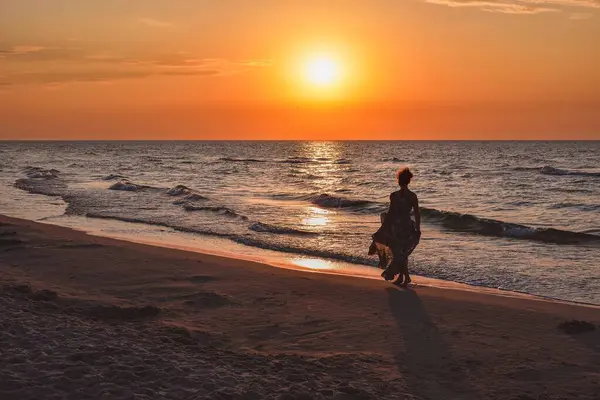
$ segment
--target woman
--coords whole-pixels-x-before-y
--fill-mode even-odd
[[[394,284],[407,286],[411,281],[408,269],[408,258],[419,242],[421,234],[420,229],[421,218],[417,195],[407,188],[413,176],[409,168],[403,168],[397,172],[397,179],[400,189],[390,195],[390,205],[381,227],[373,236],[374,242],[384,245],[390,248],[392,255],[392,262],[381,275],[387,280],[393,280],[395,275],[400,275]],[[414,212],[415,220],[411,219],[411,212]]]

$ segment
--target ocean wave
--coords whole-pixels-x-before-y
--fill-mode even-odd
[[[144,189],[149,187],[147,186],[139,185],[132,182],[126,179],[122,179],[109,187],[109,190],[122,191],[138,191]]]
[[[260,222],[256,222],[249,227],[249,229],[256,232],[273,233],[277,234],[298,235],[316,236],[318,233],[291,228],[278,226],[269,224],[265,224]]]
[[[196,193],[192,193],[188,195],[173,202],[174,205],[184,205],[190,203],[196,202],[197,201],[201,201],[208,200],[208,198],[204,196],[200,195]]]
[[[350,199],[343,197],[337,196],[333,196],[325,193],[315,196],[311,197],[310,201],[314,204],[324,208],[352,208],[356,209],[365,208],[371,208],[375,207],[380,208],[381,204],[373,201],[357,199]]]
[[[89,212],[84,215],[89,218],[113,220],[131,223],[136,223],[167,228],[169,228],[179,232],[201,234],[222,237],[228,237],[231,235],[212,231],[186,227],[172,224],[164,222],[147,219],[130,217],[120,216]]]
[[[314,162],[314,160],[310,158],[304,157],[289,157],[289,158],[282,160],[278,161],[281,163],[294,164],[301,164]]]
[[[540,173],[545,175],[566,176],[571,176],[594,177],[600,177],[600,172],[585,171],[577,170],[569,170],[556,168],[549,166],[545,166],[540,169]]]
[[[110,174],[101,179],[106,181],[115,180],[120,180],[127,179],[127,178],[121,175],[117,174]]]
[[[229,239],[244,245],[264,249],[296,254],[301,255],[342,261],[354,264],[369,266],[374,266],[378,263],[371,257],[355,256],[324,250],[319,250],[308,248],[299,247],[282,244],[267,242],[248,237],[242,236],[232,235]]]
[[[61,171],[54,169],[47,169],[39,167],[26,167],[25,172],[26,176],[31,179],[52,179],[57,178]]]
[[[440,223],[444,227],[451,230],[491,236],[531,240],[555,244],[573,244],[600,243],[600,236],[581,232],[576,232],[551,228],[536,228],[524,225],[506,222],[497,220],[478,217],[470,214],[462,214],[455,212],[444,211],[421,207],[422,216],[429,221]]]
[[[564,202],[562,203],[558,203],[551,206],[550,208],[554,209],[573,208],[580,209],[578,210],[585,211],[600,211],[600,204],[588,204],[578,203]]]
[[[183,208],[187,211],[193,212],[196,211],[206,211],[228,216],[242,219],[247,220],[247,217],[239,214],[233,210],[229,208],[222,206],[197,206],[193,204],[183,204]]]
[[[57,196],[61,196],[62,191],[66,186],[62,179],[60,179],[60,171],[53,169],[49,169],[38,167],[26,167],[24,171],[27,178],[21,178],[16,180],[13,186],[17,188],[33,194],[38,194],[55,197]]]
[[[61,196],[60,190],[57,191],[55,185],[43,185],[38,181],[31,179],[17,179],[14,184],[14,187],[25,191],[32,194],[38,194],[55,197],[56,196]]]
[[[161,164],[164,162],[163,158],[154,156],[142,156],[141,159],[147,161],[157,164]]]
[[[171,196],[176,196],[189,195],[193,193],[193,190],[183,185],[178,185],[174,187],[169,189],[166,193]]]
[[[423,219],[434,224],[440,224],[447,229],[455,231],[491,236],[530,240],[556,244],[573,244],[600,243],[600,236],[581,232],[576,232],[551,228],[536,228],[520,224],[506,222],[472,215],[421,207]],[[333,196],[327,194],[313,195],[301,195],[279,194],[274,196],[279,199],[300,200],[310,201],[314,204],[324,208],[345,208],[355,211],[363,211],[369,213],[378,213],[387,210],[387,204],[379,202]],[[589,208],[597,209],[595,205]]]
[[[219,161],[233,162],[260,163],[266,162],[269,160],[262,160],[251,158],[243,158],[225,157],[221,157],[223,158],[219,158]]]
[[[291,246],[284,244],[274,243],[252,238],[246,236],[233,234],[221,233],[209,230],[205,230],[181,226],[158,221],[146,220],[138,218],[108,215],[96,213],[89,213],[85,215],[90,218],[115,220],[133,223],[138,223],[168,228],[180,232],[213,236],[225,238],[237,243],[252,247],[283,252],[296,254],[305,256],[320,257],[328,259],[337,260],[360,265],[371,266],[376,266],[376,261],[371,257],[349,255],[326,250],[319,250],[308,248]]]
[[[537,167],[531,167],[520,166],[512,168],[514,169],[512,170],[516,171],[539,171],[540,169],[540,168],[536,166]]]
[[[557,188],[553,188],[553,191],[568,193],[593,193],[594,191],[592,190],[579,187],[580,188],[578,188],[558,187]]]

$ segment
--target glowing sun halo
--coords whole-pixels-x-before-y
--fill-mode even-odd
[[[309,83],[318,86],[329,86],[337,82],[341,76],[340,66],[336,60],[326,56],[316,56],[307,60],[304,70],[305,77]]]

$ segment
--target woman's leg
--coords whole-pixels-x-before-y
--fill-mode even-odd
[[[401,274],[402,266],[402,255],[393,249],[392,250],[392,260],[390,264],[387,268],[382,275],[386,280],[393,280],[397,274]]]
[[[408,263],[406,263],[403,269],[404,280],[403,284],[406,285],[407,285],[412,282],[411,281],[411,280],[408,269]]]
[[[396,274],[397,272],[399,274],[398,279],[393,284],[400,285],[404,284],[405,278],[404,280],[405,275],[404,273],[407,260],[406,259],[406,258],[402,252],[400,252],[400,254],[394,258],[395,259],[397,264],[396,269],[397,267]]]

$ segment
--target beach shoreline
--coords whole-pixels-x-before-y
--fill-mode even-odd
[[[26,218],[24,220],[67,228],[87,235],[103,237],[138,244],[197,253],[257,263],[271,267],[287,269],[309,273],[344,276],[349,277],[381,281],[381,270],[373,266],[357,265],[335,261],[328,261],[322,258],[304,257],[300,258],[284,253],[262,249],[256,249],[248,254],[234,250],[247,247],[224,239],[200,235],[208,244],[194,240],[185,240],[183,232],[174,232],[170,235],[152,236],[136,236],[132,234],[115,233],[114,229],[104,229],[98,225],[99,220],[90,220],[85,217],[78,217],[76,221],[67,224],[61,220],[62,216],[46,218],[37,221]],[[413,286],[428,286],[440,289],[469,291],[496,296],[524,298],[534,300],[578,305],[600,309],[600,305],[592,303],[560,299],[531,293],[514,291],[509,289],[495,288],[422,276],[417,274],[411,274],[413,281]],[[109,225],[136,225],[139,223],[109,220]],[[186,234],[197,239],[197,235]],[[333,269],[328,264],[336,265]],[[144,223],[144,228],[149,228]]]
[[[90,235],[69,228],[0,216],[0,261],[4,333],[1,373],[6,383],[0,386],[1,398],[56,398],[79,390],[80,398],[126,398],[181,398],[187,396],[202,398],[282,398],[286,392],[301,398],[532,399],[592,399],[600,397],[599,374],[600,330],[572,336],[556,328],[562,321],[581,320],[600,325],[600,310],[596,307],[509,293],[440,288],[424,283],[406,291],[377,280],[278,268],[261,263]],[[105,365],[99,355],[82,360],[73,355],[85,348],[90,351],[103,342],[113,358]],[[171,354],[181,367],[166,371],[162,366]],[[136,353],[161,354],[155,359],[135,356],[121,346],[136,348]],[[18,332],[27,332],[33,340],[20,339]],[[59,372],[70,379],[47,378]]]

